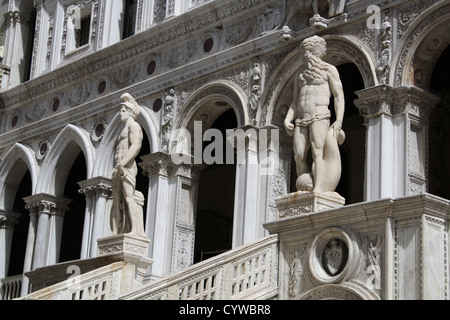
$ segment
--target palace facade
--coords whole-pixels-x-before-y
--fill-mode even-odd
[[[8,0],[1,3],[0,124],[0,299],[30,298],[39,299],[189,299],[449,299],[448,233],[450,188],[450,81],[450,0],[375,0],[320,1],[315,15],[313,1],[276,0]],[[283,122],[293,98],[293,80],[303,61],[298,45],[313,34],[325,38],[328,47],[324,60],[338,68],[345,95],[344,142],[341,147],[342,176],[336,191],[346,200],[340,207],[303,206],[300,210],[281,210],[278,203],[296,190],[292,137],[287,135]],[[98,240],[111,236],[109,221],[114,147],[122,125],[118,114],[120,96],[129,92],[142,108],[137,120],[145,133],[138,161],[137,189],[145,195],[144,220],[149,245],[139,254],[147,265],[120,258],[102,258]],[[211,138],[194,142],[199,123],[203,134],[211,128],[223,133],[231,129],[246,133],[244,147],[234,149],[234,161],[174,163],[174,155],[193,155],[194,145],[206,153]],[[323,253],[331,242],[341,245],[334,272],[324,260]],[[137,266],[129,281],[119,274],[130,265]],[[41,288],[51,288],[52,295],[42,295]],[[263,149],[255,137],[267,139]],[[77,275],[79,284],[66,284]]]

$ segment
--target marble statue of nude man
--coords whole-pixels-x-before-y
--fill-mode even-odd
[[[119,114],[124,126],[119,135],[115,151],[114,160],[114,166],[112,174],[112,188],[113,202],[111,212],[111,226],[113,234],[118,234],[127,233],[143,237],[145,237],[142,214],[142,210],[136,202],[136,184],[137,166],[135,159],[141,148],[143,137],[142,130],[136,119],[140,112],[139,106],[133,97],[127,93],[121,95],[121,101]]]
[[[288,134],[293,136],[294,142],[293,148],[297,174],[298,178],[296,183],[298,191],[333,192],[340,180],[341,166],[338,144],[342,144],[345,138],[342,126],[345,106],[343,89],[337,69],[321,59],[326,53],[326,41],[317,35],[304,40],[301,45],[304,59],[300,72],[294,77],[294,90],[293,101],[286,116],[284,124]],[[332,95],[334,96],[334,101],[336,117],[336,121],[330,126],[331,113],[329,109],[329,102]],[[307,163],[307,154],[311,148],[313,162],[311,171]]]

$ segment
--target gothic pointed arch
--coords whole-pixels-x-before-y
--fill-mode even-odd
[[[7,153],[0,165],[0,209],[11,210],[15,194],[23,176],[27,170],[30,172],[32,186],[32,190],[35,190],[39,172],[39,167],[35,158],[34,152],[27,147],[17,142]]]
[[[118,112],[111,121],[98,148],[98,154],[93,167],[92,177],[102,176],[107,178],[111,176],[113,165],[113,157],[115,149],[115,145],[120,132],[122,128],[120,117]],[[160,134],[159,126],[155,114],[151,111],[141,107],[139,116],[138,116],[137,121],[141,126],[148,138],[149,142],[149,148],[152,153],[160,151],[159,150],[158,138]]]
[[[300,54],[300,46],[288,54],[271,76],[267,84],[261,99],[262,103],[257,115],[258,123],[262,126],[273,124],[280,126],[280,120],[284,112],[283,108],[286,104],[290,104],[292,100],[292,83],[295,72],[299,69],[302,63],[302,58]],[[352,36],[323,36],[327,43],[327,54],[322,60],[336,66],[347,63],[352,63],[356,65],[363,79],[364,87],[371,87],[378,84],[376,73],[376,59],[370,51],[360,40]]]
[[[428,7],[424,0],[405,7],[400,11],[399,28],[399,38],[398,49],[396,53],[393,57],[393,65],[395,68],[391,75],[391,81],[395,86],[412,85],[428,90],[430,86],[432,71],[439,58],[442,53],[450,43],[450,34],[448,31],[448,26],[450,19],[450,4],[447,2],[442,2]]]
[[[71,124],[69,124],[58,134],[42,164],[38,181],[36,193],[58,194],[62,194],[64,189],[65,179],[72,164],[80,150],[83,152],[86,164],[86,173],[87,179],[91,178],[95,155],[95,151],[91,142],[90,143],[89,135],[86,131]]]

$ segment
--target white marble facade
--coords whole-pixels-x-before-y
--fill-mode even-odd
[[[376,219],[367,219],[372,225],[363,227],[351,218],[353,205],[360,209],[377,201],[421,195],[430,192],[448,198],[445,181],[450,181],[448,142],[449,132],[429,122],[434,110],[448,110],[435,68],[444,56],[448,58],[450,5],[446,0],[407,1],[383,1],[347,0],[343,13],[328,18],[326,8],[321,8],[321,19],[311,20],[312,12],[306,5],[285,28],[281,24],[295,0],[232,0],[228,1],[154,0],[14,0],[1,4],[2,42],[0,113],[0,277],[6,283],[13,276],[58,263],[64,250],[64,219],[74,214],[71,208],[77,208],[80,221],[77,260],[98,256],[97,240],[111,235],[108,213],[112,204],[110,187],[115,143],[121,128],[117,110],[120,96],[126,92],[135,97],[141,107],[138,121],[145,135],[145,152],[137,159],[144,182],[146,235],[150,241],[147,257],[154,261],[147,271],[146,279],[153,279],[182,270],[198,261],[196,254],[211,252],[197,248],[199,214],[209,203],[202,192],[215,172],[203,163],[173,164],[173,154],[192,152],[183,146],[186,131],[194,138],[196,121],[208,130],[227,112],[232,112],[235,121],[226,128],[252,132],[237,153],[244,161],[233,166],[231,188],[210,197],[226,210],[228,245],[216,249],[235,248],[263,238],[274,231],[281,234],[280,252],[290,260],[280,266],[279,299],[305,298],[307,288],[311,298],[327,297],[312,289],[313,285],[340,283],[365,270],[353,265],[343,278],[322,280],[322,267],[309,272],[306,290],[298,283],[304,278],[306,247],[313,242],[322,250],[333,239],[336,245],[359,243],[367,260],[371,249],[386,244],[386,226]],[[317,34],[327,41],[327,54],[323,60],[337,67],[345,90],[346,108],[343,127],[347,134],[342,184],[338,190],[347,201],[341,215],[349,220],[323,222],[323,228],[297,236],[294,230],[311,227],[293,217],[280,216],[275,199],[291,193],[293,162],[291,137],[286,135],[283,122],[293,95],[293,79],[302,62],[299,46],[302,40]],[[391,248],[401,246],[406,257],[423,249],[420,245],[409,246],[412,238],[424,241],[436,255],[425,255],[428,260],[446,264],[440,275],[431,276],[433,282],[448,281],[447,246],[448,201],[432,197],[433,209],[442,212],[432,217],[404,214],[393,228],[399,232]],[[360,294],[364,298],[448,298],[446,283],[438,295],[409,294],[407,281],[395,279],[399,292]],[[72,181],[82,197],[82,210],[67,198],[67,186],[79,154],[84,164],[83,178]],[[123,23],[130,9],[136,13],[130,16],[134,30],[125,37]],[[22,273],[12,275],[9,271],[12,259],[23,263]],[[264,151],[254,139],[268,133],[268,143]],[[383,257],[382,263],[402,264],[401,257]],[[416,271],[405,265],[401,271],[402,280]],[[28,278],[22,277],[22,296],[27,292]],[[429,237],[438,237],[439,243],[435,249]],[[231,178],[221,170],[216,179]],[[400,201],[405,212],[414,209]],[[283,228],[280,224],[284,217],[290,222]],[[84,37],[78,33],[81,27],[87,33]],[[20,192],[26,184],[29,194]],[[15,232],[23,222],[21,235]],[[356,259],[349,247],[349,259]],[[338,220],[340,210],[332,209]],[[76,26],[78,18],[86,24]],[[360,273],[356,278],[366,280]]]

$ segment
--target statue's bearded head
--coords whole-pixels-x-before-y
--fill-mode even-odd
[[[311,57],[315,57],[320,59],[324,57],[326,53],[326,41],[322,38],[318,36],[313,36],[304,40],[301,44],[302,51],[305,56],[305,57],[309,58]]]
[[[300,73],[300,79],[303,81],[312,81],[316,79],[326,79],[326,72],[328,69],[328,65],[322,59],[326,53],[326,43],[324,39],[318,36],[313,36],[306,39],[301,43],[301,52],[305,58],[304,64],[302,69]]]

